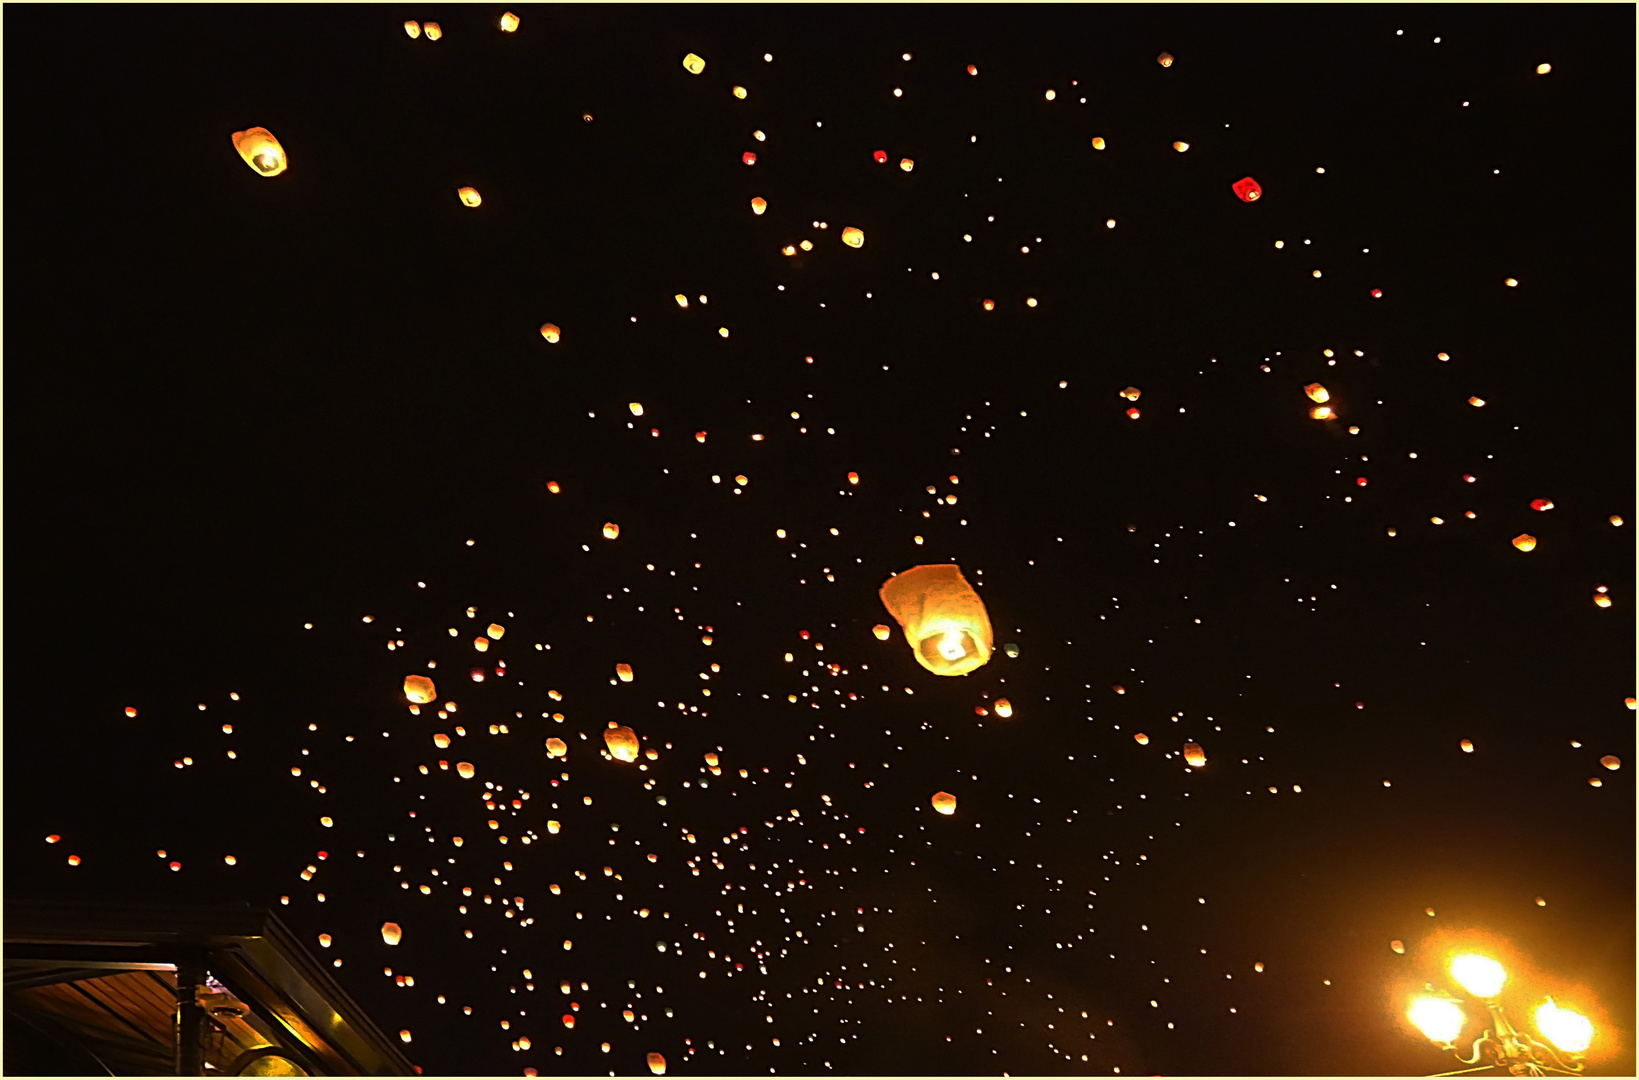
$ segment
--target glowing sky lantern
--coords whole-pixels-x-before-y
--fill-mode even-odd
[[[321,947],[328,948],[331,946],[333,939],[331,935],[327,933],[321,933],[318,937],[319,943]]]
[[[1172,143],[1172,148],[1177,152],[1181,153],[1185,152],[1189,149],[1189,145],[1187,142],[1179,140]]]
[[[416,20],[406,20],[403,25],[403,29],[412,40],[421,37],[421,26]]]
[[[458,195],[463,205],[469,208],[476,208],[481,204],[482,198],[475,188],[469,186],[458,188]]]
[[[1485,400],[1476,396],[1471,396],[1468,400],[1468,404],[1474,407],[1483,407],[1485,404]]]
[[[427,38],[431,41],[436,41],[440,39],[442,35],[441,28],[439,24],[435,22],[428,22],[424,24],[424,30]]]
[[[556,835],[561,831],[561,823],[557,820],[548,820],[546,823],[549,834]],[[557,895],[557,889],[553,888],[554,895]]]
[[[1129,386],[1119,392],[1119,396],[1130,401],[1137,401],[1141,396],[1141,390],[1135,387]]]
[[[631,762],[636,760],[640,751],[639,741],[635,733],[630,727],[611,723],[610,727],[603,733],[604,740],[612,756],[623,762]]]
[[[633,678],[633,671],[631,665],[623,663],[617,663],[615,669],[619,681],[626,683],[632,682]]]
[[[464,779],[472,779],[475,775],[475,768],[470,762],[457,762],[457,772],[460,777]]]
[[[1246,176],[1232,185],[1232,191],[1244,202],[1250,203],[1261,198],[1262,188],[1252,176]]]
[[[706,752],[703,757],[704,761],[708,767],[718,767],[720,763],[719,756],[714,752]]]
[[[1313,419],[1328,421],[1336,419],[1336,415],[1334,411],[1330,406],[1322,405],[1317,405],[1309,410],[1309,416]]]
[[[958,801],[955,796],[947,792],[939,791],[932,796],[931,803],[934,810],[942,815],[953,815]]]
[[[1533,510],[1544,511],[1553,509],[1554,505],[1551,500],[1539,498],[1531,501],[1530,506]]]
[[[873,152],[873,160],[879,164],[884,164],[888,161],[888,156],[885,150],[877,150]]]
[[[1173,55],[1168,52],[1163,51],[1157,57],[1158,64],[1164,68],[1170,68],[1174,61]]]
[[[1522,552],[1530,552],[1537,546],[1537,539],[1533,536],[1527,533],[1523,533],[1513,538],[1512,545]]]
[[[1619,770],[1621,766],[1621,761],[1617,756],[1611,755],[1605,755],[1600,758],[1600,764],[1609,770],[1614,771]]]
[[[995,303],[993,299],[986,299],[981,302],[985,311],[992,311],[995,307]]]
[[[1329,399],[1330,395],[1326,388],[1318,382],[1309,384],[1304,387],[1305,394],[1313,401],[1317,403],[1326,403]]]
[[[602,534],[606,539],[613,540],[619,537],[620,527],[616,523],[609,522],[604,525],[602,529]]]
[[[1136,742],[1142,746],[1148,744],[1150,740],[1147,734],[1141,732],[1135,734],[1133,737]]]
[[[550,756],[554,758],[564,757],[567,753],[567,745],[562,739],[555,737],[549,737],[545,743],[546,748]]]
[[[878,593],[884,605],[901,625],[919,663],[934,674],[954,676],[965,674],[987,663],[994,645],[992,629],[984,603],[954,563],[916,566],[887,580]]]
[[[125,715],[129,718],[135,718],[138,714],[137,708],[128,706],[124,709]]]
[[[1392,951],[1399,955],[1403,955],[1405,951],[1404,943],[1398,939],[1390,941],[1390,947]]]
[[[544,324],[540,327],[540,335],[549,343],[556,343],[560,340],[561,334],[561,330],[556,324],[548,322]]]
[[[907,158],[902,158],[899,164],[901,170],[908,173],[914,170],[914,163],[913,159]]]
[[[384,943],[390,946],[397,946],[402,941],[402,931],[399,924],[392,922],[385,922],[381,927],[381,935]]]
[[[244,161],[261,176],[270,177],[281,174],[287,167],[287,157],[278,140],[265,128],[254,127],[247,130],[231,133],[233,145]]]
[[[1183,749],[1183,753],[1186,763],[1192,767],[1203,767],[1206,763],[1206,756],[1203,749],[1199,744],[1192,742],[1185,742]]]
[[[762,215],[766,211],[768,204],[766,200],[761,197],[754,197],[751,201],[751,206],[755,215]]]
[[[1091,145],[1093,149],[1101,151],[1105,149],[1107,145],[1106,140],[1100,136],[1096,136],[1091,139]]]
[[[690,52],[682,59],[682,64],[687,71],[694,75],[698,75],[702,73],[706,66],[706,61],[701,57],[694,53]]]
[[[505,628],[498,623],[492,623],[486,629],[486,634],[490,639],[498,641],[505,635]]]
[[[1131,407],[1126,410],[1126,414],[1130,419],[1135,420],[1139,419],[1141,415],[1141,410],[1136,407]]]
[[[872,632],[877,639],[883,641],[887,640],[891,632],[891,628],[884,624],[878,624],[873,627]]]
[[[738,99],[743,100],[747,97],[747,91],[745,87],[736,85],[732,89],[733,96]]]
[[[863,246],[865,239],[863,231],[856,227],[848,226],[841,231],[841,239],[844,244],[857,249]]]
[[[403,692],[409,701],[416,704],[427,704],[436,700],[437,696],[433,680],[424,676],[413,675],[405,677],[403,685]]]
[[[994,711],[997,716],[1004,719],[1012,717],[1013,709],[1010,702],[1007,698],[997,698],[993,705]]]
[[[745,165],[750,166],[755,165],[757,158],[756,153],[749,151],[742,153],[742,161]]]
[[[1473,753],[1474,745],[1471,740],[1465,738],[1460,741],[1460,748],[1465,753]]]
[[[666,1071],[666,1061],[664,1055],[658,1052],[649,1052],[646,1056],[647,1065],[650,1071],[653,1075],[665,1075]]]
[[[501,16],[499,22],[500,29],[504,32],[510,33],[515,31],[518,27],[520,23],[519,17],[509,11]]]

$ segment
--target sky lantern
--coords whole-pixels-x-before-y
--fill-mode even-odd
[[[421,26],[416,20],[406,20],[403,25],[403,29],[412,40],[421,37]]]
[[[902,171],[909,173],[914,169],[914,160],[909,158],[902,158],[899,165]]]
[[[1514,538],[1512,542],[1515,547],[1522,552],[1530,552],[1537,546],[1537,539],[1533,536],[1527,533],[1523,533]]]
[[[564,757],[567,753],[567,745],[562,739],[555,737],[549,737],[545,743],[546,748],[550,756],[554,758]]]
[[[682,64],[687,71],[694,75],[698,75],[702,73],[706,66],[706,61],[701,57],[694,53],[690,52],[682,59]]]
[[[482,198],[475,188],[469,186],[458,188],[458,194],[460,199],[464,206],[471,208],[476,208],[481,204]]]
[[[1185,152],[1189,149],[1189,145],[1187,142],[1179,140],[1172,143],[1172,148],[1177,152],[1181,153]]]
[[[885,641],[889,636],[892,629],[885,624],[878,624],[873,627],[872,632],[877,639]]]
[[[1168,52],[1163,51],[1157,57],[1158,64],[1164,68],[1170,68],[1174,61],[1173,55]]]
[[[284,150],[276,138],[266,128],[254,127],[247,130],[232,133],[232,142],[243,160],[261,176],[270,177],[278,175],[287,169],[287,158]]]
[[[617,663],[615,668],[618,679],[622,682],[629,683],[633,681],[633,671],[631,665],[623,663]]]
[[[416,704],[427,704],[436,700],[437,696],[433,680],[424,676],[412,675],[405,678],[403,685],[404,694],[409,701]]]
[[[424,31],[429,41],[436,41],[440,39],[442,35],[440,25],[435,22],[428,22],[424,24]]]
[[[540,327],[541,336],[549,343],[556,343],[560,340],[561,334],[561,330],[556,324],[548,322],[544,324]]]
[[[1232,191],[1244,202],[1250,203],[1261,198],[1262,188],[1252,176],[1246,176],[1232,185]]]
[[[327,933],[321,933],[318,937],[319,943],[321,947],[328,948],[331,946],[333,939],[331,935]]]
[[[1105,139],[1100,136],[1096,136],[1091,139],[1091,145],[1093,149],[1101,151],[1105,149],[1107,144]]]
[[[504,32],[510,33],[515,31],[519,27],[520,21],[518,16],[508,11],[501,16],[499,22],[500,29]]]
[[[738,99],[743,100],[747,97],[747,91],[745,87],[736,85],[732,89],[733,96]]]
[[[761,197],[754,197],[751,201],[751,206],[755,215],[762,215],[766,211],[768,204],[766,200]]]
[[[1310,418],[1319,420],[1328,421],[1336,419],[1336,414],[1330,406],[1322,405],[1317,405],[1309,410],[1309,414]]]
[[[1139,399],[1141,395],[1141,391],[1135,387],[1129,386],[1119,392],[1119,396],[1130,401],[1135,401]]]
[[[931,805],[939,814],[948,816],[954,814],[957,803],[956,797],[948,792],[940,791],[932,795]]]
[[[623,762],[635,761],[639,752],[639,741],[634,731],[629,727],[612,723],[603,734],[604,740],[612,756]]]
[[[1473,753],[1474,745],[1471,740],[1465,738],[1460,741],[1460,748],[1465,753]]]
[[[718,767],[720,763],[720,757],[714,752],[705,752],[703,758],[708,767]]]
[[[457,762],[457,771],[459,776],[464,779],[472,779],[475,775],[475,768],[470,762]]]
[[[885,150],[876,150],[873,154],[874,161],[879,164],[886,164],[888,156]]]
[[[1199,744],[1192,742],[1185,742],[1183,749],[1183,753],[1186,763],[1192,767],[1203,767],[1206,763],[1206,756],[1203,749]]]
[[[1476,396],[1471,396],[1468,400],[1468,404],[1474,407],[1483,407],[1485,404],[1485,400]]]
[[[984,310],[991,311],[995,309],[995,303],[993,299],[986,299],[982,302]]]
[[[1126,414],[1130,419],[1135,420],[1139,419],[1141,415],[1141,410],[1136,407],[1130,407],[1126,410]]]
[[[666,1074],[666,1062],[663,1054],[656,1052],[649,1052],[646,1057],[646,1060],[651,1073],[658,1076]]]
[[[857,249],[863,246],[865,239],[863,231],[857,227],[849,226],[843,229],[841,235],[842,242],[849,246]]]
[[[616,523],[609,522],[604,525],[602,529],[602,533],[605,538],[611,540],[618,538],[620,531],[620,527]]]
[[[486,633],[489,638],[498,641],[505,635],[505,628],[498,623],[492,623],[486,629]]]
[[[1317,403],[1325,403],[1329,401],[1330,394],[1323,385],[1317,382],[1309,384],[1304,387],[1305,394],[1313,401]]]
[[[1531,501],[1530,506],[1533,510],[1541,511],[1545,511],[1553,509],[1554,505],[1551,500],[1539,498]]]
[[[384,943],[390,946],[397,946],[402,941],[402,930],[398,923],[386,922],[381,926],[381,935]]]
[[[433,740],[437,748],[442,749],[447,749],[451,744],[450,737],[446,734],[442,733],[438,733],[433,736]]]
[[[916,566],[889,579],[878,592],[882,602],[903,628],[919,663],[934,674],[954,676],[965,674],[987,663],[994,645],[991,625],[984,603],[954,563]]]
[[[1140,732],[1133,736],[1135,741],[1141,746],[1148,745],[1150,740],[1147,734]]]
[[[997,698],[993,705],[994,711],[997,716],[1004,719],[1012,717],[1013,709],[1010,702],[1007,698]]]
[[[755,152],[747,151],[742,154],[742,160],[745,165],[750,166],[755,165],[757,159]]]
[[[124,711],[126,716],[129,718],[135,718],[138,714],[136,707],[127,706]]]

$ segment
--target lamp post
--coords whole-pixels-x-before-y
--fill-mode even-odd
[[[1451,1051],[1466,1068],[1432,1075],[1455,1076],[1503,1068],[1511,1076],[1579,1075],[1585,1070],[1582,1056],[1592,1042],[1593,1026],[1588,1018],[1547,998],[1534,1014],[1535,1025],[1542,1038],[1515,1026],[1508,1018],[1498,997],[1509,977],[1501,964],[1492,958],[1476,953],[1462,953],[1452,958],[1448,972],[1453,981],[1487,1009],[1490,1025],[1473,1041],[1467,1057],[1456,1047],[1467,1020],[1461,999],[1429,983],[1425,993],[1413,997],[1406,1013],[1414,1025],[1442,1049]]]

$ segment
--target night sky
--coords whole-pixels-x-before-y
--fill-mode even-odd
[[[1634,1073],[1634,15],[1632,7],[522,7],[509,34],[497,6],[410,7],[12,7],[8,120],[6,896],[270,904],[428,1074],[640,1073],[656,1051],[674,1074],[1421,1074],[1459,1067],[1405,1021],[1405,1003],[1456,945],[1488,948],[1510,965],[1516,1021],[1548,993],[1596,1018],[1591,1072]],[[876,594],[891,574],[954,562],[986,601],[997,652],[967,677],[924,671]],[[289,157],[278,177],[246,168],[229,136],[267,127]],[[656,759],[609,760],[599,735],[616,720]],[[440,700],[411,715],[403,681],[431,676]],[[406,35],[404,19],[439,22],[441,40]],[[1310,418],[1319,382],[1335,418]]]

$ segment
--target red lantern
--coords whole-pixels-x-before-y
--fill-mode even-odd
[[[1383,294],[1381,289],[1375,288],[1371,290],[1371,294],[1374,299],[1381,298]]]
[[[1551,510],[1554,505],[1550,500],[1538,498],[1531,501],[1530,506],[1533,510],[1542,511]]]
[[[1126,414],[1130,419],[1137,420],[1141,415],[1140,410],[1136,407],[1131,407],[1126,410]]]
[[[876,163],[883,164],[887,162],[887,153],[883,150],[878,150],[874,152],[873,157]]]
[[[1244,202],[1250,203],[1259,199],[1262,194],[1262,188],[1254,178],[1247,176],[1236,182],[1231,186],[1234,193]]]
[[[756,160],[756,155],[752,152],[748,151],[742,154],[742,160],[744,164],[750,166],[755,164]]]

